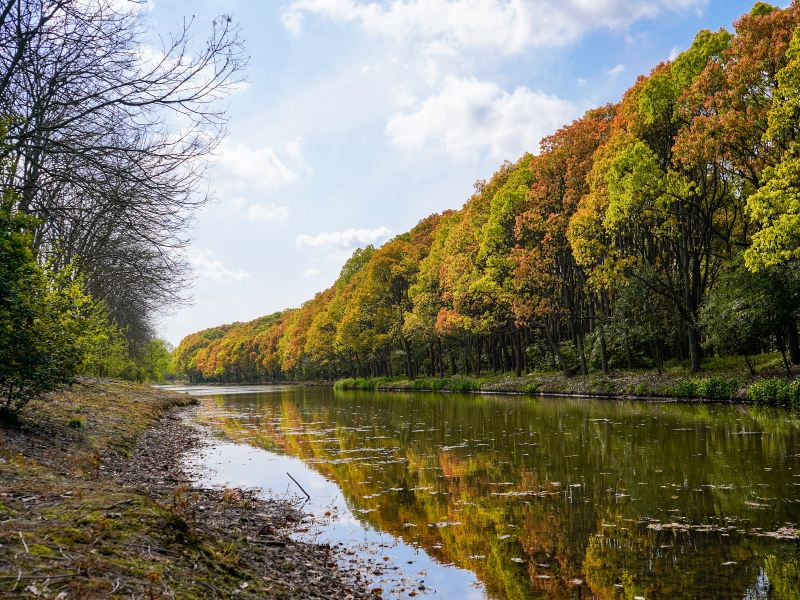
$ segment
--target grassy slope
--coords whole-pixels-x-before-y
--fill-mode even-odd
[[[599,372],[568,377],[556,371],[531,373],[522,377],[516,377],[512,374],[493,374],[481,377],[458,376],[441,378],[420,377],[413,380],[402,378],[343,379],[334,384],[341,389],[421,390],[463,392],[491,392],[535,394],[572,394],[621,397],[647,397],[718,400],[761,401],[764,394],[758,395],[765,387],[787,387],[781,356],[769,353],[755,358],[758,375],[752,377],[742,359],[728,358],[705,360],[701,373],[691,374],[686,365],[676,364],[668,366],[661,375],[652,370],[616,370],[606,376]],[[764,403],[776,403],[769,389]],[[798,392],[790,386],[789,394]]]
[[[21,428],[0,427],[0,596],[15,594],[63,598],[86,597],[214,597],[247,591],[243,597],[261,597],[266,588],[237,564],[236,549],[196,530],[182,515],[180,501],[164,507],[146,495],[116,484],[102,473],[101,465],[111,455],[131,456],[137,438],[172,407],[189,404],[190,398],[131,383],[84,381],[43,401],[33,402],[23,411]]]

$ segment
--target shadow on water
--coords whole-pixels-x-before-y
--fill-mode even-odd
[[[388,585],[410,589],[405,577],[421,579],[442,598],[747,598],[800,598],[800,547],[797,538],[800,515],[800,421],[786,412],[739,406],[548,398],[520,398],[413,393],[340,392],[325,388],[287,386],[271,388],[196,389],[191,392],[203,396],[201,418],[224,432],[230,441],[219,444],[197,459],[215,473],[209,481],[260,486],[278,493],[302,494],[285,474],[289,471],[312,496],[311,512],[333,515],[316,533],[320,540],[355,547],[375,546],[398,567]]]

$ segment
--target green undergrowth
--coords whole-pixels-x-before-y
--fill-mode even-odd
[[[781,359],[773,355],[763,355],[753,360],[760,372],[756,375],[751,375],[741,359],[715,358],[706,360],[700,373],[692,375],[684,364],[669,364],[662,374],[647,370],[618,370],[606,375],[599,373],[584,375],[565,376],[559,372],[538,372],[519,377],[506,373],[481,376],[421,377],[409,379],[403,377],[355,378],[342,379],[333,384],[336,390],[350,390],[426,391],[508,393],[535,395],[547,394],[582,395],[605,397],[666,398],[697,400],[752,402],[761,405],[800,409],[800,381],[783,375]]]

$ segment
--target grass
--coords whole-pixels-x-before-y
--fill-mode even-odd
[[[403,377],[385,378],[354,378],[338,380],[334,389],[412,391],[488,392],[529,394],[572,394],[617,397],[647,397],[726,401],[750,401],[760,404],[800,408],[800,382],[786,378],[782,360],[779,354],[771,353],[752,358],[758,374],[752,377],[743,359],[734,357],[716,357],[704,360],[700,374],[692,374],[687,363],[675,362],[667,363],[662,374],[649,369],[617,370],[605,375],[599,372],[568,377],[557,371],[537,372],[520,377],[508,373],[484,375],[480,377],[454,376],[441,378],[421,377],[411,380]]]

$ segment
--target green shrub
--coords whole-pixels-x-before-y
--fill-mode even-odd
[[[414,380],[413,381],[411,386],[413,390],[432,390],[437,391],[442,389],[448,384],[448,379],[444,378],[438,378],[422,377]]]
[[[468,392],[473,391],[479,388],[478,382],[473,378],[461,376],[450,377],[446,387],[453,392]]]
[[[695,380],[690,379],[679,382],[671,390],[671,395],[678,398],[693,398],[697,397],[697,384]]]
[[[781,406],[796,409],[800,409],[800,380],[776,379],[766,379],[754,383],[749,389],[747,393],[751,401],[758,405],[773,406]]]
[[[344,390],[353,389],[354,379],[350,378],[341,379],[336,381],[333,386],[335,390]]]
[[[712,399],[730,399],[734,397],[739,386],[737,379],[729,379],[718,377],[711,377],[696,381],[696,393],[697,397]]]
[[[607,378],[600,378],[602,379],[595,380],[592,384],[592,391],[595,393],[606,394],[610,394],[615,391],[615,387],[614,382]]]
[[[63,384],[71,382],[78,373],[85,356],[85,349],[92,327],[92,300],[85,289],[84,283],[72,266],[58,271],[50,266],[43,268],[37,261],[32,244],[32,231],[36,221],[14,208],[14,197],[10,190],[0,192],[0,420],[15,421],[13,414],[34,398]]]
[[[535,395],[539,393],[539,389],[540,387],[538,383],[535,382],[526,384],[522,387],[522,391],[526,394],[531,395]]]
[[[67,426],[74,429],[79,429],[83,428],[84,424],[80,418],[73,418],[68,421]]]

